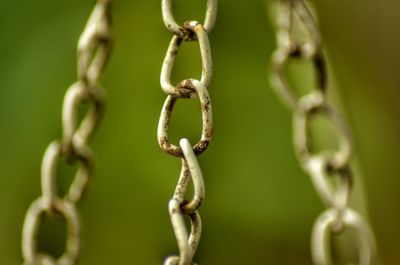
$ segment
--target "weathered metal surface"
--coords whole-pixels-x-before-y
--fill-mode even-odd
[[[160,80],[162,90],[168,95],[161,112],[157,133],[158,142],[162,150],[171,155],[182,158],[181,174],[174,195],[169,204],[169,212],[179,250],[179,255],[168,256],[164,262],[165,265],[189,265],[194,264],[193,259],[200,240],[202,225],[198,210],[204,200],[205,188],[203,177],[196,156],[204,152],[211,141],[213,132],[213,121],[211,101],[208,91],[212,78],[213,70],[211,51],[208,36],[215,24],[217,9],[217,0],[208,0],[204,27],[201,23],[194,21],[187,22],[180,26],[176,23],[173,15],[172,0],[162,0],[162,13],[165,25],[174,35],[170,43],[163,63]],[[183,138],[177,146],[169,142],[168,129],[174,105],[178,99],[199,97],[202,115],[202,131],[200,140],[192,147],[188,140]],[[171,75],[180,46],[183,41],[199,41],[202,64],[202,75],[200,80],[192,79],[186,79],[173,86],[171,82]],[[194,198],[188,202],[185,198],[186,189],[191,178],[194,188]],[[186,226],[185,217],[189,217],[191,224],[190,234]]]

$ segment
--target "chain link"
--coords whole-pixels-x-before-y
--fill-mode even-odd
[[[169,31],[179,37],[183,39],[187,39],[191,35],[191,31],[186,28],[185,26],[181,26],[176,22],[174,17],[173,12],[172,4],[173,0],[162,0],[162,14],[164,23]],[[211,32],[214,26],[216,21],[217,15],[218,0],[207,0],[207,7],[204,25],[203,28],[209,33]]]
[[[164,261],[164,265],[192,265],[194,256],[201,237],[202,223],[198,210],[205,198],[205,187],[202,173],[196,157],[206,150],[212,138],[213,128],[213,121],[211,101],[208,91],[212,78],[213,72],[211,50],[208,35],[211,31],[215,23],[217,11],[217,0],[208,0],[204,25],[196,21],[185,22],[182,26],[178,25],[173,16],[172,0],[162,0],[162,13],[165,25],[174,35],[169,45],[162,67],[160,81],[162,90],[168,95],[161,112],[157,133],[158,143],[163,151],[173,156],[180,157],[182,161],[181,174],[173,197],[169,203],[169,213],[179,250],[179,255],[170,256]],[[169,122],[177,99],[191,98],[198,97],[200,102],[202,115],[202,131],[200,139],[193,147],[185,137],[180,140],[179,146],[170,143],[168,135]],[[186,79],[173,86],[171,82],[171,75],[180,46],[183,41],[199,41],[202,64],[202,75],[200,80],[192,79]],[[189,201],[185,199],[186,192],[190,179],[192,179],[194,190],[193,198]],[[185,217],[189,217],[191,226],[190,233],[186,226]]]
[[[326,97],[327,87],[327,76],[325,64],[325,59],[321,45],[321,39],[314,19],[304,0],[280,0],[277,21],[277,48],[272,57],[272,64],[271,83],[280,99],[293,113],[293,127],[294,145],[296,153],[301,165],[310,176],[315,189],[327,208],[315,222],[312,234],[312,257],[315,265],[326,265],[333,264],[330,248],[330,238],[332,233],[343,233],[346,228],[351,228],[357,233],[359,245],[359,265],[365,265],[376,264],[376,247],[373,234],[367,223],[360,214],[349,208],[348,201],[352,190],[353,178],[351,167],[351,162],[353,150],[353,144],[350,131],[343,119],[339,116],[334,108],[328,104]],[[305,60],[311,60],[316,73],[316,85],[309,94],[297,97],[285,74],[285,67],[290,59]],[[311,150],[312,142],[310,131],[311,120],[319,115],[325,115],[332,124],[333,128],[337,131],[339,150],[326,150],[316,153]]]
[[[63,136],[61,141],[53,141],[46,150],[42,161],[41,174],[41,183],[42,195],[31,204],[26,215],[22,235],[22,251],[25,265],[73,265],[77,263],[81,244],[81,222],[76,207],[81,200],[93,171],[93,158],[91,149],[88,144],[99,122],[103,112],[105,101],[105,96],[102,88],[98,82],[108,61],[112,47],[111,24],[111,0],[98,0],[78,43],[78,81],[68,89],[64,98],[62,114]],[[57,259],[49,254],[38,251],[38,238],[41,224],[46,215],[63,219],[67,226],[67,240],[64,253]],[[65,196],[61,197],[58,193],[57,179],[58,165],[63,158],[70,164],[79,163],[79,168]],[[78,116],[78,110],[81,104],[90,104],[87,114],[79,125]]]

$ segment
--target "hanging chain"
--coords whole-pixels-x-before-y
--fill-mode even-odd
[[[376,249],[374,237],[368,224],[359,213],[349,207],[348,200],[351,193],[353,177],[350,163],[353,151],[353,144],[349,129],[344,121],[327,101],[327,74],[325,66],[325,58],[322,50],[320,36],[312,15],[306,4],[303,0],[280,0],[277,20],[277,48],[272,57],[272,69],[271,82],[278,95],[283,102],[293,113],[294,145],[296,153],[301,165],[310,176],[316,191],[327,208],[315,222],[312,234],[312,256],[314,264],[319,265],[333,264],[333,259],[331,254],[330,239],[332,233],[341,233],[347,228],[353,229],[358,236],[359,252],[359,265],[365,265],[376,264]],[[285,67],[290,59],[305,60],[311,60],[316,73],[316,81],[315,88],[310,93],[299,98],[295,94],[285,74]],[[323,115],[327,117],[337,132],[339,143],[339,148],[336,152],[327,150],[320,152],[316,152],[311,149],[312,139],[309,132],[311,120],[319,115]],[[302,35],[295,31],[303,28]]]
[[[93,171],[93,157],[91,149],[88,144],[99,122],[103,112],[105,101],[104,89],[99,85],[99,79],[103,72],[109,58],[112,46],[111,25],[111,0],[98,0],[98,1],[79,40],[78,47],[78,81],[67,90],[64,100],[62,114],[63,137],[61,141],[53,141],[48,147],[43,157],[41,169],[41,183],[42,195],[32,203],[26,215],[22,235],[22,251],[25,265],[72,265],[77,263],[81,244],[81,224],[76,206],[81,200]],[[38,239],[40,227],[45,215],[61,218],[67,223],[67,240],[64,253],[58,259],[38,250]],[[58,193],[57,181],[58,165],[62,158],[71,164],[79,163],[79,168],[65,196],[61,197]],[[89,105],[89,110],[79,125],[78,116],[78,109],[82,104]]]
[[[211,52],[208,35],[211,31],[215,23],[217,10],[217,0],[208,0],[206,16],[204,25],[196,21],[185,22],[182,26],[178,25],[173,16],[172,0],[162,0],[162,15],[167,29],[174,34],[169,46],[163,63],[160,80],[163,91],[168,95],[161,112],[157,134],[159,144],[162,150],[171,155],[182,158],[182,167],[180,177],[173,197],[169,203],[169,213],[179,250],[179,256],[170,256],[165,260],[164,265],[189,265],[194,264],[193,259],[201,236],[202,224],[198,210],[205,196],[205,188],[202,174],[196,157],[206,150],[212,138],[213,126],[212,108],[208,88],[211,82],[213,73]],[[192,98],[198,97],[201,104],[202,120],[202,130],[201,139],[193,147],[188,140],[184,138],[180,140],[179,146],[169,143],[168,128],[173,109],[177,100],[181,98]],[[182,41],[199,41],[202,64],[202,74],[200,80],[192,79],[186,79],[175,85],[171,84],[172,69]],[[185,199],[186,191],[191,177],[194,188],[193,200],[189,201]],[[189,234],[186,227],[185,216],[190,217],[191,229]]]

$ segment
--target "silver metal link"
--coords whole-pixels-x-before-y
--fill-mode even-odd
[[[333,265],[329,241],[331,232],[343,233],[345,228],[351,228],[355,230],[359,238],[359,265],[371,265],[376,264],[376,248],[373,235],[366,221],[356,212],[349,208],[348,202],[352,191],[353,179],[351,168],[351,160],[353,152],[353,144],[350,131],[345,122],[339,116],[334,108],[327,103],[326,94],[326,78],[325,60],[321,45],[321,40],[313,17],[304,0],[280,0],[277,21],[277,48],[272,57],[271,83],[280,99],[293,112],[293,137],[296,154],[302,167],[310,175],[314,188],[328,209],[315,221],[312,237],[312,257],[315,265]],[[296,96],[293,87],[289,82],[284,69],[289,59],[304,60],[312,60],[317,78],[316,87],[308,95]],[[325,115],[337,132],[339,147],[338,151],[328,150],[317,152],[311,149],[313,139],[310,131],[311,119],[319,115]],[[303,36],[302,40],[299,36]]]
[[[81,200],[93,172],[93,157],[91,149],[88,143],[94,132],[99,122],[104,109],[105,99],[103,90],[98,82],[101,75],[108,61],[112,47],[111,30],[111,0],[98,0],[78,43],[78,81],[68,89],[64,98],[62,115],[63,135],[62,140],[53,141],[47,148],[42,161],[41,176],[42,196],[33,202],[26,215],[23,229],[22,242],[22,249],[24,261],[24,265],[75,265],[78,259],[81,245],[81,224],[76,207]],[[67,226],[67,241],[64,253],[57,259],[49,254],[41,252],[37,249],[39,230],[44,215],[51,217],[61,217]],[[79,168],[65,196],[61,198],[58,192],[57,177],[58,165],[62,158],[71,164],[79,162]],[[78,108],[83,104],[90,104],[87,116],[78,124]]]
[[[160,147],[164,152],[182,159],[182,167],[180,177],[173,197],[169,203],[169,213],[179,250],[179,255],[173,255],[166,258],[163,265],[194,265],[193,259],[201,237],[202,224],[198,210],[204,200],[205,188],[203,177],[196,156],[204,152],[211,141],[213,132],[213,121],[211,101],[208,91],[212,79],[213,69],[211,51],[208,35],[215,23],[217,10],[217,0],[208,0],[205,24],[194,21],[187,22],[180,26],[175,22],[172,10],[172,0],[162,0],[162,14],[166,26],[174,35],[169,45],[162,67],[160,79],[161,88],[168,95],[162,109],[158,125],[157,136]],[[202,115],[202,131],[200,140],[193,147],[187,139],[181,138],[179,146],[170,143],[168,135],[169,123],[176,101],[183,98],[193,98],[199,96]],[[183,80],[176,85],[171,84],[171,77],[176,58],[182,41],[199,41],[202,64],[202,75],[200,81],[192,78]],[[190,201],[185,200],[185,196],[190,179],[192,179],[194,187],[194,195]],[[185,216],[189,217],[191,225],[190,234],[186,226]]]

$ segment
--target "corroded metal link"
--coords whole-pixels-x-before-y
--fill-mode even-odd
[[[182,205],[182,210],[187,214],[193,213],[200,207],[205,196],[205,187],[202,173],[198,162],[195,153],[194,153],[189,141],[186,139],[181,139],[180,144],[183,152],[182,165],[181,175],[177,186],[175,191],[174,198],[180,201]],[[189,181],[189,177],[191,177],[193,182],[194,190],[194,195],[192,200],[186,203],[184,196],[186,192]]]
[[[180,45],[183,40],[181,37],[174,35],[169,45],[163,64],[160,79],[161,87],[166,94],[176,97],[193,97],[196,95],[191,87],[189,87],[185,84],[189,81],[185,80],[181,82],[176,86],[171,84],[171,79],[172,71],[179,49]],[[202,74],[200,82],[208,89],[212,79],[213,69],[212,63],[211,50],[208,35],[201,24],[195,21],[185,23],[185,28],[191,31],[199,42],[202,64]]]
[[[336,208],[330,208],[319,217],[314,225],[312,236],[312,252],[313,260],[315,265],[329,265],[333,264],[331,252],[330,239],[331,232],[335,232],[335,223],[339,216],[344,225],[339,229],[344,231],[344,228],[348,228],[353,229],[358,237],[359,251],[359,265],[365,265],[376,264],[376,248],[374,236],[369,226],[359,214],[353,210],[346,208],[342,212],[338,212]]]
[[[190,214],[189,215],[191,223],[191,230],[190,234],[188,234],[184,218],[184,214],[181,208],[181,202],[174,198],[169,201],[169,210],[171,221],[173,228],[177,241],[180,253],[179,257],[175,256],[171,256],[165,260],[164,265],[171,265],[175,264],[184,265],[188,265],[193,264],[192,260],[196,250],[201,237],[202,225],[201,221],[200,216],[197,211]]]
[[[98,124],[104,108],[105,98],[103,90],[98,82],[108,60],[112,46],[111,31],[111,0],[98,0],[93,12],[80,38],[78,46],[78,81],[68,89],[64,98],[62,116],[63,137],[61,141],[53,141],[47,148],[43,158],[41,170],[41,178],[42,196],[33,202],[28,211],[25,220],[23,229],[22,248],[25,265],[76,265],[81,246],[80,229],[81,225],[75,205],[80,202],[93,171],[93,157],[91,149],[88,143]],[[60,217],[67,223],[67,241],[64,253],[58,258],[52,256],[37,249],[40,226],[45,215],[52,217]],[[65,159],[69,163],[80,163],[77,172],[65,196],[61,197],[58,193],[57,179],[58,165],[61,159]],[[79,106],[84,103],[90,104],[87,114],[79,124],[78,120]]]
[[[213,120],[212,113],[211,100],[209,96],[207,88],[200,82],[196,80],[187,80],[185,86],[195,91],[199,98],[201,106],[202,116],[202,133],[201,138],[197,144],[193,148],[196,155],[200,154],[206,150],[211,140],[213,131]],[[174,156],[181,157],[183,156],[182,150],[179,146],[171,144],[169,141],[168,132],[169,123],[174,106],[178,98],[172,96],[168,96],[166,100],[162,109],[158,126],[157,135],[158,141],[160,146],[162,150]]]
[[[342,233],[345,227],[355,229],[359,238],[360,257],[359,265],[371,265],[376,264],[376,255],[375,242],[371,231],[368,225],[358,213],[350,209],[348,203],[353,184],[353,178],[351,168],[351,162],[353,151],[353,144],[350,131],[345,121],[340,118],[335,109],[327,103],[326,92],[326,75],[325,62],[320,37],[312,15],[304,0],[280,0],[280,8],[278,16],[277,43],[277,48],[272,57],[272,64],[271,83],[277,94],[293,113],[293,137],[295,150],[299,161],[304,170],[309,174],[316,191],[328,209],[316,220],[312,237],[312,257],[315,265],[332,265],[332,261],[329,242],[330,232]],[[287,78],[285,71],[285,66],[290,58],[297,58],[305,60],[312,60],[316,74],[317,80],[316,89],[312,89],[310,93],[300,97],[296,96]],[[339,145],[338,150],[323,150],[319,152],[312,151],[313,138],[310,132],[311,120],[318,115],[325,115],[336,131]],[[300,31],[307,37],[303,40],[299,38],[300,34],[296,30]]]
[[[185,27],[181,27],[175,20],[173,13],[173,9],[172,4],[173,0],[162,0],[162,14],[165,25],[169,31],[182,38],[186,38],[190,34]],[[214,26],[216,21],[217,15],[218,0],[207,0],[207,8],[204,25],[205,30],[209,33],[211,32]]]
[[[189,265],[194,264],[192,260],[198,245],[200,239],[202,227],[200,216],[197,211],[204,199],[205,193],[205,189],[203,177],[195,153],[194,153],[190,143],[187,139],[181,139],[180,143],[184,156],[182,159],[182,168],[180,177],[174,195],[169,204],[169,210],[171,221],[177,241],[180,253],[180,255],[168,257],[164,263],[166,265]],[[192,200],[188,202],[185,201],[185,196],[190,179],[191,176],[194,188],[194,195]],[[191,233],[188,235],[186,224],[184,220],[185,215],[189,216],[191,223]]]
[[[212,79],[213,69],[211,50],[208,35],[215,23],[217,11],[217,0],[208,0],[206,16],[204,24],[194,21],[189,21],[180,26],[175,21],[172,9],[172,0],[162,0],[162,13],[165,24],[169,31],[175,34],[170,42],[162,67],[160,78],[161,88],[168,96],[163,106],[158,124],[157,135],[158,143],[164,152],[182,159],[182,167],[180,177],[173,197],[169,203],[169,209],[170,217],[179,249],[179,255],[169,257],[164,261],[164,265],[194,265],[193,258],[200,240],[202,225],[198,210],[204,200],[205,188],[203,177],[196,157],[206,150],[211,140],[213,132],[213,121],[211,101],[208,91]],[[187,139],[181,139],[179,145],[170,144],[168,133],[169,124],[176,101],[181,98],[192,98],[199,97],[202,115],[202,131],[200,140],[193,147]],[[172,85],[171,78],[173,69],[180,46],[183,41],[198,41],[201,55],[202,71],[201,80],[187,78],[176,85]],[[193,197],[190,201],[185,200],[185,196],[190,179],[193,181],[194,192]],[[191,223],[191,231],[189,235],[186,227],[185,216],[189,216]]]

